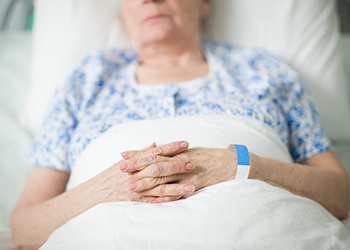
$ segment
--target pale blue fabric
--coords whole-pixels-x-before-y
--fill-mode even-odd
[[[261,121],[273,128],[287,146],[296,162],[300,162],[321,152],[329,150],[331,145],[321,126],[319,117],[307,88],[296,72],[278,58],[261,49],[250,49],[227,44],[212,42],[204,42],[204,47],[210,70],[208,76],[186,82],[155,85],[139,85],[135,80],[135,70],[139,60],[133,50],[118,51],[113,49],[92,53],[86,57],[82,64],[69,78],[64,86],[58,89],[53,99],[42,128],[34,140],[29,158],[31,164],[69,172],[82,151],[93,141],[115,124],[144,119],[152,119],[179,116],[191,116],[211,114],[230,114],[234,116],[247,116]]]

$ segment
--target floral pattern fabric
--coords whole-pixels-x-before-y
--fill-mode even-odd
[[[259,120],[273,128],[288,148],[295,162],[300,162],[314,155],[330,149],[330,142],[323,130],[309,91],[307,87],[295,71],[277,57],[262,49],[252,49],[216,42],[204,42],[203,47],[210,70],[208,76],[185,82],[150,85],[139,85],[135,79],[135,71],[139,61],[137,56],[133,50],[122,50],[110,49],[89,54],[78,69],[76,69],[63,86],[56,91],[48,111],[41,130],[36,136],[29,154],[29,162],[36,166],[48,167],[69,172],[82,151],[94,140],[114,125],[139,120],[171,117],[222,114],[237,116],[246,116]]]

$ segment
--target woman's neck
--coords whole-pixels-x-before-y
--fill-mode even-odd
[[[200,63],[206,61],[203,51],[201,43],[198,38],[193,40],[186,43],[182,42],[166,43],[155,43],[147,44],[141,47],[138,51],[138,56],[139,54],[141,64],[144,65],[156,67],[158,66],[181,67],[189,65],[187,64]]]
[[[202,77],[208,74],[209,68],[200,42],[191,42],[182,46],[178,46],[182,44],[176,44],[173,46],[166,46],[162,44],[153,44],[138,51],[140,58],[140,64],[136,70],[136,78],[139,84],[155,84],[187,81],[198,77]]]

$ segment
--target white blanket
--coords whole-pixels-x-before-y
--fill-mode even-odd
[[[257,180],[234,180],[202,189],[184,200],[162,204],[150,204],[131,202],[104,203],[96,206],[70,221],[53,233],[42,249],[182,249],[267,249],[272,250],[295,249],[350,249],[350,236],[343,224],[317,203],[311,200],[294,195],[287,191]],[[132,126],[118,125],[109,130],[86,149],[74,167],[69,184],[69,188],[76,186],[107,168],[120,158],[119,152],[128,149],[139,149],[155,141],[160,144],[172,141],[185,139],[189,141],[191,146],[218,147],[226,147],[231,143],[242,143],[248,145],[250,151],[260,155],[287,161],[291,160],[286,148],[272,129],[254,120],[229,117],[214,117],[175,118],[151,121],[134,122]]]

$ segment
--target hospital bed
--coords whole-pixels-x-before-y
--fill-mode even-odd
[[[16,201],[28,175],[31,167],[24,160],[32,139],[32,135],[25,130],[19,121],[19,117],[24,104],[25,97],[28,90],[31,58],[32,52],[32,33],[28,31],[5,31],[0,33],[0,250],[13,249],[10,236],[9,221],[9,214]],[[346,140],[336,140],[334,143],[334,149],[344,164],[350,175],[350,141]],[[350,35],[343,34],[341,40],[341,49],[344,57],[348,79],[348,88],[350,91]],[[350,218],[343,221],[350,233]]]

